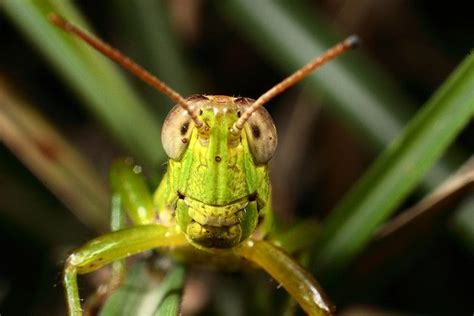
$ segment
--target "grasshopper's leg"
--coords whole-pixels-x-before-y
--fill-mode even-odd
[[[236,254],[258,265],[268,273],[286,289],[293,298],[297,301],[304,311],[310,315],[316,315],[320,316],[333,314],[334,310],[333,306],[326,297],[316,280],[303,268],[293,259],[280,249],[266,241],[249,240],[234,249]]]
[[[127,269],[125,260],[121,259],[113,262],[111,268],[111,276],[105,283],[100,285],[92,296],[87,299],[84,308],[84,315],[93,315],[95,309],[103,304],[113,291],[119,288],[126,275]],[[115,192],[112,197],[111,206],[111,218],[110,227],[112,232],[125,228],[125,215],[126,215],[121,205],[121,196]]]
[[[139,168],[133,164],[132,159],[121,159],[114,163],[111,168],[110,175],[110,184],[113,192],[111,204],[111,232],[126,228],[126,214],[131,220],[134,225],[152,224],[155,218],[155,213],[150,195],[145,180],[140,174]],[[126,267],[125,260],[119,260],[112,263],[112,275],[107,283],[99,287],[95,296],[90,302],[90,308],[104,300],[113,290],[119,287],[126,274]]]
[[[147,225],[140,225],[124,229],[98,237],[87,243],[72,253],[67,260],[65,265],[63,282],[66,290],[66,296],[69,315],[82,315],[82,311],[81,307],[77,282],[77,274],[83,274],[91,272],[100,268],[105,265],[117,260],[151,249],[161,247],[178,247],[188,244],[185,236],[174,227],[167,227],[156,224],[151,224]]]
[[[300,221],[293,225],[289,229],[270,233],[266,240],[270,242],[287,253],[292,255],[303,268],[307,268],[309,264],[309,254],[308,249],[311,249],[315,243],[320,232],[320,224],[318,221],[311,219],[307,219]],[[284,308],[284,315],[294,315],[297,307],[297,303],[294,299],[290,297]]]
[[[136,225],[156,223],[156,213],[153,205],[152,198],[144,178],[140,173],[141,172],[140,167],[134,165],[130,159],[116,161],[112,166],[110,174],[110,182],[115,197],[117,194],[120,198],[120,205],[126,212],[131,221]],[[116,224],[116,228],[123,228],[123,221],[118,220]],[[120,219],[122,213],[118,213],[118,218]]]
[[[113,193],[111,207],[111,230],[112,232],[124,229],[126,226],[126,217],[128,217],[134,225],[145,225],[155,222],[156,216],[151,197],[147,187],[145,179],[141,176],[139,167],[134,165],[132,159],[121,159],[114,163],[111,168],[110,175],[110,183]],[[100,286],[95,295],[90,298],[86,305],[86,311],[94,310],[96,306],[101,304],[115,289],[119,287],[125,276],[127,268],[124,259],[112,262],[112,274],[108,282]]]
[[[133,224],[137,225],[150,224],[154,222],[156,218],[156,214],[153,205],[151,196],[147,187],[146,182],[141,174],[138,166],[134,165],[132,159],[121,159],[114,163],[111,168],[110,175],[110,182],[113,192],[111,211],[111,231],[117,231],[126,228],[126,214],[130,218]],[[126,271],[125,260],[120,260],[113,263],[112,268],[112,275],[110,284],[104,288],[105,292],[110,292],[119,286],[125,275]],[[105,297],[108,294],[104,293]]]

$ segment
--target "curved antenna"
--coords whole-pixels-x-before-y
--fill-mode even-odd
[[[53,12],[48,14],[48,18],[52,23],[65,31],[74,35],[117,63],[154,88],[162,93],[181,106],[190,116],[198,128],[202,127],[203,123],[192,110],[189,105],[183,97],[163,82],[116,49],[104,42],[86,33],[76,26],[69,22],[59,15]]]
[[[335,45],[323,54],[315,58],[276,85],[259,97],[240,117],[233,126],[235,131],[241,130],[246,122],[255,111],[277,95],[283,92],[307,76],[316,69],[327,62],[342,54],[348,50],[355,47],[359,44],[359,39],[355,34],[347,38],[343,41]]]

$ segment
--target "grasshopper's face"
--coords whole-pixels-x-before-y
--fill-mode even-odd
[[[171,110],[163,126],[162,135],[163,147],[170,158],[168,170],[168,185],[171,189],[169,201],[176,210],[176,218],[179,226],[193,244],[202,247],[224,248],[233,247],[251,235],[256,229],[259,220],[263,215],[261,210],[268,206],[270,192],[267,163],[275,152],[277,141],[276,130],[273,121],[267,111],[263,107],[253,113],[240,132],[232,131],[234,124],[241,114],[254,102],[250,99],[221,96],[209,96],[197,95],[186,99],[192,109],[204,124],[200,129],[196,128],[188,113],[178,106]]]

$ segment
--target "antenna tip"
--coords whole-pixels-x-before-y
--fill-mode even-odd
[[[344,40],[344,44],[349,48],[356,48],[360,45],[361,41],[359,37],[356,35],[352,35],[350,36]]]

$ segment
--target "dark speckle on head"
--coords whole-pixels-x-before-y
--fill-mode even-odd
[[[250,194],[248,198],[250,202],[255,201],[257,198],[257,193],[255,192],[251,194]]]
[[[185,144],[188,142],[188,139],[186,138],[182,138],[181,141],[184,145]]]
[[[259,138],[261,134],[260,129],[257,125],[251,125],[252,135],[256,138],[258,139]]]
[[[222,159],[221,158],[220,156],[215,156],[215,161],[219,163]]]
[[[189,126],[190,122],[188,121],[184,123],[181,127],[180,132],[182,136],[183,134],[183,136],[187,133]]]

